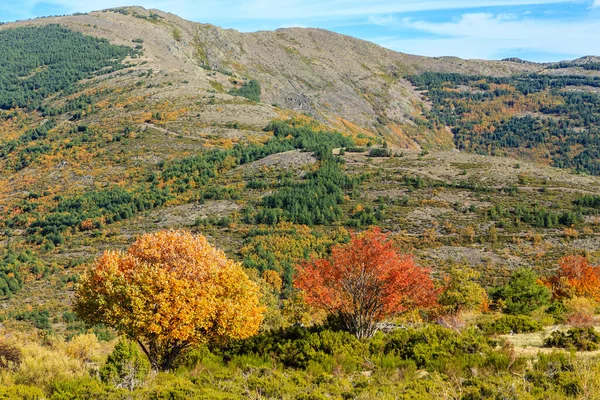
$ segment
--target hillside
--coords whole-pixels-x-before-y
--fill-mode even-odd
[[[529,178],[551,165],[597,174],[599,103],[596,90],[600,85],[596,57],[551,64],[534,64],[515,59],[492,61],[429,58],[397,53],[357,39],[317,29],[284,29],[273,32],[242,33],[187,21],[174,15],[133,6],[64,17],[52,17],[1,25],[0,33],[5,35],[5,90],[0,92],[2,128],[2,164],[0,195],[6,227],[14,237],[45,247],[59,260],[90,251],[68,239],[70,251],[59,250],[68,235],[87,237],[95,254],[105,228],[118,233],[121,219],[143,218],[137,227],[119,235],[124,243],[157,217],[165,220],[161,227],[188,225],[204,214],[237,220],[240,210],[261,208],[261,197],[278,187],[256,182],[290,169],[314,169],[317,161],[304,153],[282,152],[294,148],[313,150],[317,144],[307,144],[306,133],[296,129],[297,138],[263,153],[240,156],[239,149],[273,141],[267,125],[276,120],[287,120],[294,126],[306,126],[315,131],[340,130],[349,140],[333,138],[328,147],[392,146],[376,153],[404,155],[383,163],[407,163],[408,167],[384,167],[366,151],[345,154],[347,175],[384,174],[388,168],[402,175],[395,179],[370,178],[343,206],[338,214],[318,223],[314,219],[290,218],[309,225],[352,224],[356,207],[375,209],[408,194],[395,181],[415,177],[431,179],[431,185],[462,185],[440,207],[458,207],[474,184],[499,190],[525,183],[526,202],[556,209],[575,209],[573,204],[544,199],[552,192],[533,194],[532,182],[568,191],[583,187],[594,195],[596,178],[570,175],[568,171],[543,172],[544,178]],[[409,194],[416,210],[402,208],[376,220],[366,215],[358,226],[384,223],[390,229],[417,235],[428,229],[443,233],[435,221],[447,220],[443,211],[413,200],[430,195]],[[530,173],[515,169],[516,161],[483,158],[493,166],[484,174],[477,170],[479,161],[458,153],[434,153],[455,148],[484,155],[509,156],[537,163]],[[483,235],[489,227],[488,216],[499,197],[479,211],[483,221],[457,215],[458,230],[471,226]],[[207,149],[223,149],[218,156],[198,156]],[[31,55],[26,63],[18,47],[26,44]],[[462,174],[447,175],[454,165],[464,165]],[[70,53],[88,52],[76,65]],[[432,173],[415,167],[422,159]],[[226,241],[240,241],[244,235],[233,234]],[[202,166],[215,169],[206,176]],[[556,184],[549,176],[562,176]]]
[[[5,91],[1,92],[3,122],[0,199],[4,211],[5,241],[45,254],[43,258],[59,265],[88,259],[110,243],[126,243],[146,229],[199,225],[238,258],[249,257],[239,248],[253,240],[246,231],[255,221],[272,225],[282,221],[304,224],[325,232],[345,226],[361,228],[375,224],[407,235],[408,249],[421,254],[425,260],[462,259],[475,263],[507,264],[495,249],[485,245],[488,228],[499,220],[506,239],[519,242],[539,230],[550,247],[524,249],[517,245],[508,265],[536,265],[544,253],[550,265],[554,256],[579,246],[578,242],[560,243],[561,230],[576,221],[578,230],[594,231],[593,212],[573,204],[579,195],[597,193],[597,178],[575,175],[540,165],[553,164],[595,173],[598,104],[594,92],[599,80],[594,57],[546,65],[516,61],[486,61],[420,57],[393,52],[367,42],[321,30],[296,28],[246,34],[190,22],[160,11],[129,7],[77,15],[24,21],[0,26],[6,45]],[[344,170],[335,173],[362,178],[341,188],[334,213],[292,216],[285,206],[267,206],[265,195],[307,179],[286,171],[317,169],[318,159],[291,149],[314,150],[320,146],[347,147]],[[522,224],[524,212],[580,215],[561,222]],[[532,166],[507,159],[470,156],[455,152],[435,153],[455,147],[480,154],[507,155],[535,162]],[[428,234],[437,244],[418,250],[412,240]],[[86,51],[85,64],[73,65],[69,51]],[[318,137],[310,132],[339,130],[346,136]],[[26,64],[18,49],[27,41],[31,55]],[[589,250],[596,250],[595,234],[584,240]],[[369,151],[368,146],[381,146],[384,140],[392,148]],[[508,198],[478,194],[491,192],[509,193]],[[283,119],[289,127],[268,124]],[[261,94],[250,94],[255,81]],[[507,210],[492,219],[498,206]],[[369,157],[396,153],[396,158]],[[277,185],[277,175],[290,181]],[[503,220],[515,219],[512,229]],[[278,136],[277,129],[294,138]],[[259,102],[242,97],[260,96]],[[520,203],[526,210],[510,208]]]
[[[527,391],[540,396],[571,390],[562,377],[549,383],[540,378],[543,374],[520,356],[532,357],[555,326],[568,320],[561,300],[555,300],[520,320],[497,295],[517,270],[535,271],[534,282],[550,285],[562,257],[578,253],[595,265],[600,258],[600,81],[598,56],[541,65],[516,59],[493,61],[422,57],[394,52],[361,40],[318,29],[281,29],[274,32],[243,33],[194,22],[157,10],[126,7],[78,15],[44,18],[0,25],[0,280],[0,332],[22,344],[32,367],[40,357],[65,357],[61,366],[48,366],[49,371],[70,369],[64,377],[40,370],[0,374],[0,384],[41,386],[58,397],[61,382],[76,377],[96,386],[98,366],[114,346],[114,332],[103,325],[86,323],[71,311],[75,285],[92,260],[107,249],[125,249],[141,234],[177,227],[203,234],[231,258],[240,262],[264,295],[267,311],[259,339],[278,343],[257,352],[251,339],[239,348],[200,349],[180,383],[173,373],[154,376],[153,390],[159,391],[164,378],[174,392],[214,399],[216,387],[235,398],[281,398],[281,388],[262,389],[281,378],[298,398],[307,379],[317,399],[321,391],[349,398],[384,398],[400,387],[405,396],[445,393],[471,379],[480,399],[517,376],[527,376]],[[442,324],[478,326],[505,317],[535,328],[521,349],[510,346],[520,338],[492,336],[510,331],[460,336],[480,350],[458,367],[450,362],[458,348],[446,340],[453,332],[414,323],[438,317],[419,310],[394,320],[418,329],[375,338],[364,348],[349,337],[313,326],[300,340],[290,326],[323,322],[298,299],[292,283],[299,262],[328,255],[332,245],[349,242],[352,233],[379,226],[403,254],[413,254],[418,265],[431,267],[431,276],[440,291],[457,265],[475,272],[469,280],[491,296],[464,321],[443,320]],[[401,359],[395,346],[433,334],[445,346],[443,362],[426,364],[416,350]],[[296,340],[324,343],[302,362],[282,356],[279,345],[296,346]],[[69,346],[87,346],[72,339],[97,341],[89,354]],[[344,352],[327,354],[328,340],[339,340]],[[486,387],[484,377],[506,377]],[[210,371],[210,381],[200,383],[203,369]],[[160,394],[143,392],[139,398],[160,398]],[[255,381],[250,389],[244,382],[249,374]],[[208,385],[199,393],[189,386]]]
[[[143,38],[143,55],[134,71],[153,70],[155,75],[151,80],[165,82],[164,75],[169,75],[175,87],[161,90],[161,98],[196,96],[200,92],[210,91],[225,92],[232,88],[235,78],[230,75],[253,77],[261,82],[264,103],[309,114],[339,129],[366,129],[374,132],[379,131],[400,144],[413,146],[437,144],[450,145],[449,138],[436,138],[432,132],[417,132],[411,129],[422,103],[420,97],[403,77],[407,75],[427,71],[493,75],[506,75],[517,72],[542,70],[542,66],[503,62],[469,61],[452,58],[433,59],[396,53],[364,41],[317,29],[283,29],[273,32],[241,33],[212,26],[189,22],[170,14],[138,8],[123,8],[102,12],[94,12],[87,15],[49,18],[4,25],[3,29],[19,26],[58,23],[80,32],[108,39],[115,44],[133,46],[132,40]],[[236,110],[240,122],[256,123],[254,114]],[[272,108],[266,107],[258,114],[264,114],[262,122],[272,117]],[[121,85],[132,80],[122,78],[108,84]],[[201,65],[215,70],[215,74],[207,74]],[[190,99],[183,98],[178,101],[189,107]]]

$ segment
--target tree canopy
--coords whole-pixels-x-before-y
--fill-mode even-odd
[[[299,265],[295,283],[295,287],[304,291],[306,300],[310,305],[324,309],[338,317],[346,329],[360,338],[372,336],[376,330],[376,324],[386,318],[411,309],[430,306],[436,303],[437,292],[428,269],[417,266],[411,256],[400,254],[389,237],[376,228],[360,234],[354,234],[349,243],[334,246],[331,250],[331,256],[326,259],[316,259]]]
[[[263,307],[259,303],[259,287],[248,278],[240,264],[228,259],[223,252],[210,245],[204,236],[182,231],[172,230],[143,235],[126,252],[107,251],[95,261],[90,271],[84,274],[78,287],[75,302],[75,310],[82,319],[91,323],[102,323],[137,341],[148,357],[154,369],[168,370],[173,368],[181,355],[193,344],[245,338],[257,332],[262,320]]]
[[[501,305],[502,311],[508,314],[521,314],[525,315],[529,314],[533,311],[549,304],[551,295],[550,290],[540,282],[538,276],[533,270],[525,268],[519,268],[513,272],[509,280],[505,285],[495,288],[491,293],[491,297]]]

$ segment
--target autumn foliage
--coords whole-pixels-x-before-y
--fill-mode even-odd
[[[204,236],[172,230],[143,235],[128,249],[127,253],[107,251],[94,262],[92,269],[83,276],[76,294],[75,309],[81,318],[91,323],[102,323],[137,341],[155,369],[167,370],[172,368],[184,351],[194,344],[245,338],[257,333],[262,320],[263,308],[259,303],[259,288],[246,275],[241,265],[228,259],[223,252],[210,245]]]
[[[308,304],[325,310],[338,316],[347,329],[359,338],[369,337],[375,332],[377,323],[388,317],[414,308],[430,306],[436,303],[437,292],[428,270],[415,265],[412,256],[399,254],[391,240],[377,228],[358,235],[354,234],[348,244],[337,245],[332,248],[330,257],[326,259],[316,259],[298,266],[294,283],[295,287],[303,291]]]
[[[569,298],[575,296],[587,297],[596,301],[600,301],[600,267],[591,265],[586,257],[574,255],[562,257],[559,261],[559,268],[556,274],[549,281],[555,297],[560,298]]]

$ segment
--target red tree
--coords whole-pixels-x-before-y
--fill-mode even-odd
[[[556,274],[549,280],[555,297],[560,298],[576,296],[580,296],[590,298],[600,302],[600,267],[591,265],[586,257],[574,255],[562,257],[558,262],[559,268]]]
[[[329,259],[319,259],[304,263],[297,267],[297,274],[294,281],[295,287],[304,291],[307,303],[339,316],[346,329],[360,338],[372,336],[376,330],[376,324],[388,317],[414,308],[431,306],[436,303],[437,291],[431,278],[429,270],[415,265],[412,256],[399,254],[391,240],[377,228],[358,235],[353,235],[349,243],[333,246]]]

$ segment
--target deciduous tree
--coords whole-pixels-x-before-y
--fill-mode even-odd
[[[223,252],[210,245],[204,236],[172,230],[143,235],[128,249],[127,253],[107,251],[95,261],[91,270],[84,274],[78,288],[75,301],[75,310],[81,318],[92,324],[101,323],[114,328],[120,333],[138,342],[154,369],[163,370],[172,369],[181,355],[191,346],[204,342],[246,338],[256,333],[262,321],[263,308],[259,303],[259,288],[246,275],[241,265],[228,259]]]
[[[349,243],[334,246],[331,251],[331,256],[326,259],[316,259],[299,265],[295,283],[296,288],[303,290],[308,304],[323,309],[339,317],[346,329],[360,338],[369,337],[375,332],[377,323],[388,317],[414,308],[431,306],[436,303],[437,292],[428,269],[417,266],[411,256],[398,253],[391,239],[377,228],[359,235],[353,234]]]
[[[488,300],[486,290],[475,281],[481,276],[479,272],[467,266],[459,265],[453,265],[448,272],[443,290],[439,298],[439,302],[449,314],[456,314],[462,311],[466,311],[483,308]]]
[[[560,298],[579,296],[590,298],[596,301],[600,301],[600,267],[591,265],[586,257],[575,255],[571,255],[561,258],[558,262],[559,268],[555,275],[549,281],[555,297]]]

